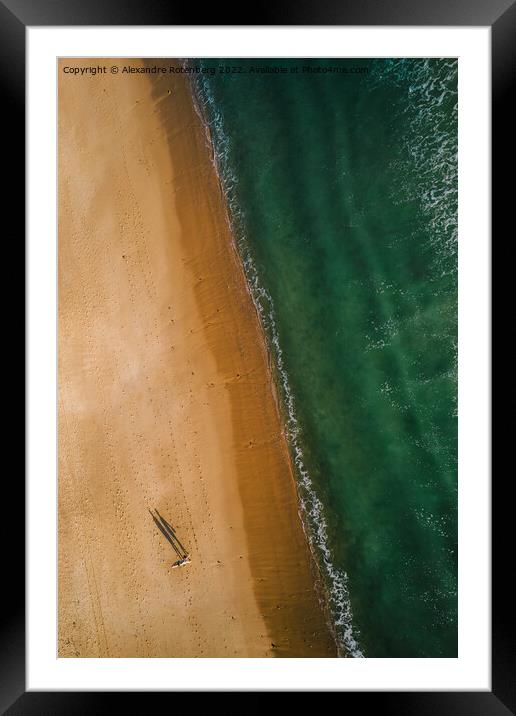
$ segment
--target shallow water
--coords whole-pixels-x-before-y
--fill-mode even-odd
[[[453,60],[230,60],[190,60],[206,72],[193,75],[194,89],[210,129],[236,241],[269,342],[276,377],[281,389],[286,429],[295,463],[305,524],[322,567],[342,653],[358,657],[448,657],[457,655],[457,63]],[[285,73],[251,73],[256,65],[287,69]],[[325,74],[303,71],[302,67],[346,69]],[[365,67],[368,72],[350,73],[354,67]]]

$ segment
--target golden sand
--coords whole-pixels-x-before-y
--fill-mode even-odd
[[[180,75],[70,75],[59,74],[59,657],[207,657],[336,656],[335,645],[316,593],[317,574],[300,522],[292,470],[275,399],[262,332],[230,234],[223,197],[202,122],[195,111],[187,79]],[[175,554],[147,512],[155,507],[170,522],[191,554],[192,564],[172,570]],[[141,67],[142,61],[109,60],[98,64]],[[61,60],[60,66],[88,67],[90,60]]]

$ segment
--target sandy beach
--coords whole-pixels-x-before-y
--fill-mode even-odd
[[[58,652],[60,657],[334,657],[337,650],[318,596],[317,574],[300,521],[294,478],[274,393],[263,336],[227,222],[224,202],[203,124],[195,110],[187,77],[173,73],[159,76],[122,73],[122,66],[144,67],[142,60],[94,60],[108,68],[108,74],[78,75],[62,72],[64,67],[90,67],[92,60],[62,60],[59,65],[59,346],[59,621]],[[183,568],[171,569],[176,556],[148,513],[155,508],[172,524],[193,560]]]

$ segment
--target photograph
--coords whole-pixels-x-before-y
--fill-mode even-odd
[[[57,61],[57,653],[58,659],[203,658],[458,659],[458,153],[459,59],[455,57],[60,57]]]

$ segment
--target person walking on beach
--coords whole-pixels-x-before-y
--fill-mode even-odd
[[[158,516],[157,518],[149,508],[149,511],[156,525],[172,546],[179,558],[172,566],[174,568],[182,566],[191,562],[188,552],[178,538],[174,529],[160,514],[156,509],[155,511]]]

